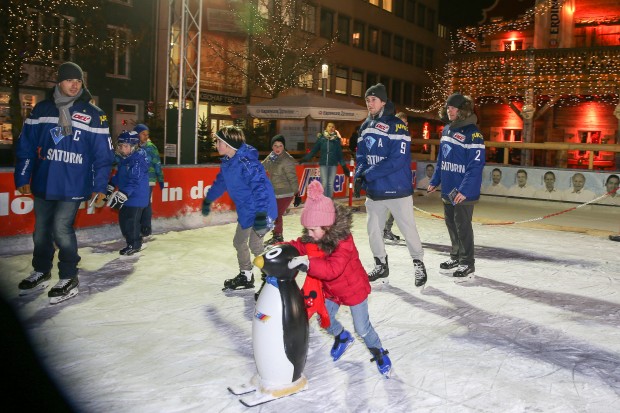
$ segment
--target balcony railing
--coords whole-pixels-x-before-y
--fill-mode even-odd
[[[594,47],[592,48],[550,49],[498,52],[485,52],[465,54],[457,54],[452,57],[454,89],[476,96],[524,96],[527,89],[532,89],[536,95],[603,95],[617,92],[620,85],[620,47]]]

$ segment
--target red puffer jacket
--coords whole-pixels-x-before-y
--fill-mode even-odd
[[[308,274],[322,281],[325,298],[341,305],[353,306],[359,304],[367,298],[371,290],[367,274],[359,258],[359,254],[354,242],[353,238],[350,234],[339,242],[333,252],[322,257],[310,256],[305,245],[300,239],[288,242],[295,247],[301,255],[309,255],[309,267]]]

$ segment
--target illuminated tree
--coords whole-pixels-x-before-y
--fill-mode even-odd
[[[314,24],[314,19],[307,20],[309,8],[307,0],[259,0],[256,1],[231,2],[231,9],[240,30],[247,35],[248,47],[242,50],[226,47],[226,44],[217,40],[207,40],[207,44],[224,63],[239,73],[248,80],[250,87],[257,87],[265,91],[272,97],[276,97],[283,91],[305,84],[303,79],[308,77],[323,62],[336,40],[335,36],[330,39],[322,39],[310,32],[303,29],[309,24]]]

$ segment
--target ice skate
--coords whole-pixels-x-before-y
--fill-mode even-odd
[[[389,378],[390,376],[392,364],[390,358],[388,357],[389,351],[382,348],[379,349],[375,348],[371,348],[369,349],[373,356],[370,360],[376,362],[378,370],[385,378]]]
[[[425,285],[427,281],[427,274],[424,263],[420,260],[415,259],[414,261],[413,259],[414,267],[414,274],[415,280],[414,282],[416,287],[421,287]]]
[[[386,255],[385,259],[385,263],[382,263],[378,257],[374,257],[375,262],[375,266],[372,271],[368,275],[369,281],[373,282],[380,279],[382,283],[388,283],[387,277],[389,276],[388,258]]]
[[[136,254],[146,249],[146,244],[141,244],[143,245],[139,248],[134,248],[133,246],[129,245],[119,251],[119,254],[122,256],[128,257]]]
[[[475,279],[475,267],[472,265],[459,265],[453,273],[454,278],[456,283],[461,283],[469,281]]]
[[[242,271],[234,278],[225,280],[224,285],[223,291],[232,290],[236,290],[249,289],[254,288],[254,275],[252,274],[250,279],[247,278],[246,273],[247,271]]]
[[[66,279],[60,279],[57,284],[52,287],[48,293],[48,297],[50,298],[50,304],[56,304],[69,299],[77,295],[79,282],[77,276],[72,278]]]
[[[451,276],[453,274],[455,267],[456,269],[459,265],[459,264],[458,260],[450,258],[450,259],[440,264],[440,268],[439,272],[442,274]]]
[[[19,290],[19,295],[22,296],[41,291],[48,287],[50,282],[51,276],[51,272],[44,273],[35,271],[31,271],[33,272],[26,278],[20,282],[18,286]]]
[[[334,343],[330,353],[334,362],[341,358],[344,353],[353,343],[355,339],[351,335],[347,330],[343,330],[339,335],[335,337]]]
[[[402,239],[398,236],[394,234],[391,230],[384,230],[384,234],[383,237],[385,244],[390,245],[404,245],[404,239]]]
[[[274,231],[272,234],[272,237],[264,242],[265,247],[266,246],[269,246],[274,244],[284,242],[282,234],[276,234]]]

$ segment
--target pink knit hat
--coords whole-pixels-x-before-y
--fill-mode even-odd
[[[321,184],[318,180],[314,180],[309,185],[307,190],[308,194],[301,216],[301,224],[305,227],[326,227],[334,224],[336,215],[333,200],[323,195],[323,188]]]

